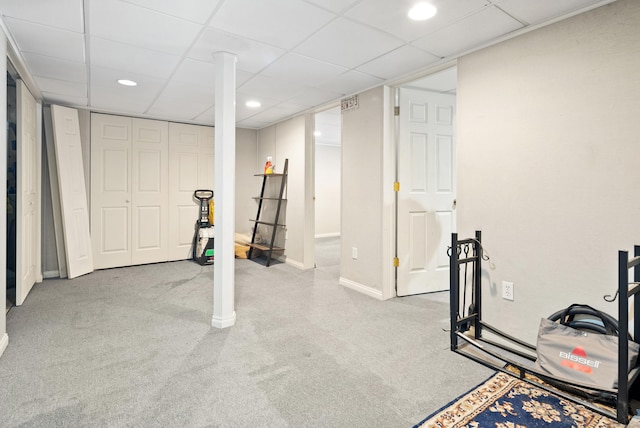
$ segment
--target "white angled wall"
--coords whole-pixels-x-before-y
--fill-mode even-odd
[[[315,236],[319,237],[340,236],[340,211],[341,157],[341,147],[337,145],[331,145],[315,144],[315,151]]]
[[[484,247],[492,259],[483,270],[483,315],[486,320],[516,337],[535,343],[539,319],[573,303],[586,303],[617,316],[616,306],[603,300],[603,294],[613,294],[617,286],[617,252],[640,244],[640,200],[637,196],[640,179],[640,102],[640,1],[620,0],[613,3],[463,57],[458,61],[458,230],[462,238],[470,237],[476,229],[482,230]],[[514,282],[515,302],[501,299],[502,281]]]

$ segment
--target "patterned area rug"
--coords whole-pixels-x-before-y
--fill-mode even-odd
[[[471,391],[461,396],[418,424],[413,428],[425,428],[430,427],[445,428],[454,427],[483,428],[487,427],[496,428],[566,427],[585,428],[625,427],[615,421],[592,411],[580,405],[568,401],[504,373],[498,373]]]

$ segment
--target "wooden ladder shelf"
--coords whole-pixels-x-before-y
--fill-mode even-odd
[[[284,251],[284,248],[274,246],[278,228],[284,228],[285,224],[281,223],[281,219],[283,198],[287,180],[288,170],[288,159],[285,159],[284,167],[282,173],[261,174],[255,174],[255,176],[263,178],[260,196],[253,198],[258,201],[258,205],[256,218],[251,220],[254,224],[251,242],[249,245],[248,259],[252,258],[254,249],[260,250],[266,253],[266,267],[270,266],[272,257],[274,251]],[[267,188],[267,182],[274,178],[279,178],[281,179],[278,197],[265,197],[265,191]],[[256,236],[258,236],[258,225],[267,226],[264,228],[270,231],[270,240],[266,243],[256,243]],[[274,219],[263,219],[265,202],[269,204],[276,203]]]

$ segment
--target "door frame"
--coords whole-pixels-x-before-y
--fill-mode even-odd
[[[313,195],[313,208],[314,212],[313,231],[313,240],[314,244],[313,261],[315,267],[317,267],[317,262],[315,252],[315,242],[317,238],[316,233],[316,229],[317,217],[316,213],[317,209],[316,186],[316,174],[318,167],[316,153],[318,144],[316,140],[316,135],[317,127],[316,118],[318,114],[321,114],[333,109],[339,108],[341,104],[334,103],[314,111],[312,118],[312,149],[313,153],[312,157],[313,161],[313,169],[311,194]],[[341,186],[339,186],[337,197],[340,201],[340,208],[342,211],[342,195]],[[341,220],[337,236],[341,237],[342,227]],[[342,156],[341,143],[340,146],[340,161],[342,161]],[[341,218],[341,211],[336,214]],[[340,129],[342,128],[342,124],[340,124]]]
[[[389,137],[391,141],[393,164],[388,166],[390,172],[392,170],[392,183],[398,183],[399,177],[399,163],[398,152],[399,154],[400,119],[399,115],[395,115],[395,109],[400,107],[400,100],[399,98],[400,88],[406,86],[410,83],[420,79],[428,77],[457,66],[457,59],[444,62],[432,68],[394,83],[391,87],[392,91],[392,102],[388,110],[389,119],[385,118],[385,123],[389,123]],[[393,221],[391,245],[394,262],[397,259],[398,255],[398,192],[393,191]],[[384,294],[389,293],[393,297],[403,297],[398,295],[397,273],[398,267],[394,266],[392,270],[393,274],[392,289],[388,290],[385,286]],[[457,169],[454,172],[457,180]],[[457,129],[457,121],[453,126]],[[387,171],[387,165],[385,165],[385,171]],[[456,104],[457,102],[457,93],[456,95]]]

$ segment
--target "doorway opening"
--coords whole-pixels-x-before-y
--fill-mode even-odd
[[[314,138],[315,142],[315,239],[316,267],[335,267],[339,276],[340,258],[340,236],[341,224],[340,220],[341,206],[341,110],[339,106],[315,114]]]
[[[6,225],[6,313],[16,304],[16,224],[17,202],[16,194],[17,184],[17,95],[16,83],[17,74],[9,62],[7,62],[7,166],[7,189],[6,200],[7,202]]]
[[[448,290],[449,260],[447,250],[452,232],[456,231],[456,100],[457,68],[452,66],[395,88],[400,112],[395,121],[396,139],[396,178],[400,185],[396,195],[396,256],[398,260],[396,271],[396,296],[404,296]]]

